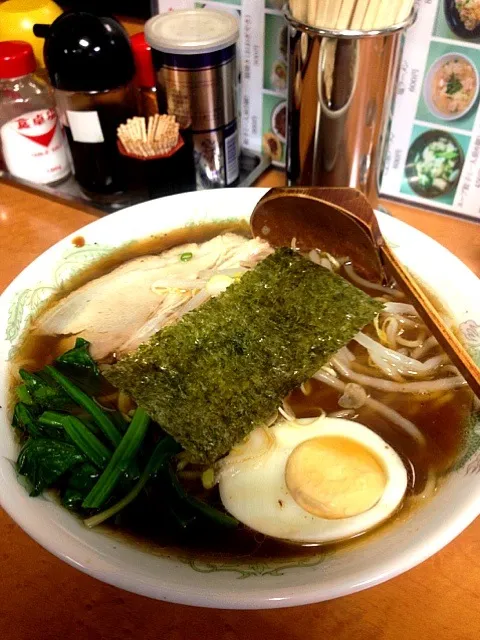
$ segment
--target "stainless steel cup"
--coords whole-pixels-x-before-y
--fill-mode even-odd
[[[333,30],[314,28],[297,21],[288,13],[286,17],[289,24],[289,78],[288,101],[287,175],[289,185],[306,186],[355,187],[362,191],[374,207],[378,201],[381,170],[393,95],[398,74],[402,42],[402,32],[416,19],[414,10],[406,21],[388,28],[369,31]]]

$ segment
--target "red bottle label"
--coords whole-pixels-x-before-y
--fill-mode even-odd
[[[0,132],[3,154],[8,171],[16,177],[39,184],[48,184],[61,179],[70,173],[70,163],[66,140],[58,120],[56,109],[45,109],[43,110],[31,111],[9,121],[1,128]]]

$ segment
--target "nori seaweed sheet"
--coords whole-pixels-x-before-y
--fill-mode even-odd
[[[131,395],[137,403],[197,460],[211,462],[226,453],[255,427],[265,424],[291,390],[307,380],[378,313],[382,305],[341,277],[287,248],[277,250],[220,295],[187,314],[176,323],[161,330],[146,343],[104,372],[113,385]]]

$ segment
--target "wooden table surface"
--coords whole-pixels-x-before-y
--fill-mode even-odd
[[[51,555],[32,540],[0,509],[0,639],[5,640],[69,639],[108,640],[158,639],[173,640],[239,640],[301,640],[330,638],[334,640],[472,640],[480,635],[480,518],[445,549],[418,567],[378,587],[330,602],[290,609],[239,612],[235,611],[207,610],[158,602],[105,585],[65,564]],[[93,220],[91,214],[41,198],[0,182],[0,291],[34,258],[61,238]],[[480,225],[389,203],[388,209],[396,216],[430,235],[458,256],[480,276]],[[273,172],[261,181],[262,185],[280,184],[283,176]]]

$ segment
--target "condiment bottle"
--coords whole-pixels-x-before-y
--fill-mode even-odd
[[[0,41],[0,138],[3,158],[7,171],[16,177],[36,184],[57,184],[70,175],[71,170],[67,144],[58,119],[52,94],[44,81],[35,75],[36,63],[32,46],[28,43],[20,41]]]
[[[142,32],[132,35],[130,39],[135,65],[135,71],[134,84],[136,95],[137,113],[147,118],[158,113],[158,106],[156,90],[156,76],[152,58],[151,48],[145,39],[144,33]]]
[[[30,43],[33,49],[37,64],[37,74],[47,79],[45,72],[43,56],[43,49],[44,43],[43,39],[36,37],[33,32],[33,28],[34,24],[39,22],[50,24],[59,16],[62,14],[62,9],[52,0],[6,0],[0,3],[0,41],[5,40],[19,40]]]
[[[51,26],[35,25],[35,33],[46,38],[44,52],[45,63],[53,86],[60,116],[65,127],[73,159],[76,179],[85,193],[94,199],[113,202],[116,196],[128,188],[128,164],[118,151],[116,131],[119,125],[135,114],[135,101],[131,83],[134,73],[134,64],[128,36],[119,23],[111,17],[71,11],[63,14]]]
[[[180,124],[184,140],[193,147],[197,189],[232,186],[239,177],[239,154],[236,100],[236,45],[239,35],[238,20],[228,12],[208,9],[194,9],[166,13],[153,17],[146,23],[145,30],[146,39],[152,47],[154,63],[157,73],[160,108],[175,116]]]

